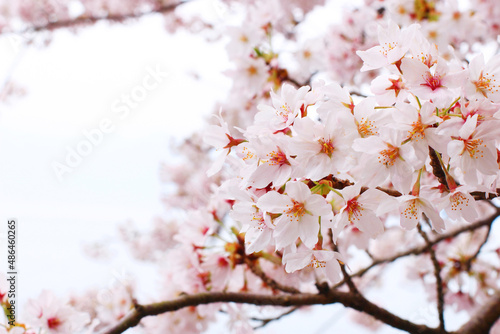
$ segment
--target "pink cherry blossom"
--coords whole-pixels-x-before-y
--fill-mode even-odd
[[[433,229],[439,232],[443,232],[445,229],[445,224],[433,204],[426,199],[422,197],[411,195],[404,195],[397,198],[399,202],[400,223],[403,228],[407,230],[415,228],[422,218],[423,213],[430,219]]]
[[[284,84],[281,89],[280,96],[273,92],[271,92],[273,107],[266,105],[259,105],[260,112],[255,115],[255,122],[257,126],[261,125],[267,127],[273,131],[282,130],[291,125],[297,117],[301,117],[301,113],[304,111],[305,105],[305,97],[310,88],[309,86],[304,86],[298,89],[289,84]]]
[[[76,311],[73,307],[59,299],[51,292],[44,290],[36,300],[32,299],[28,301],[26,309],[26,316],[30,319],[30,323],[35,327],[41,328],[49,334],[64,334],[77,332],[83,328],[90,320],[89,315],[85,313]]]
[[[275,135],[273,139],[265,137],[255,141],[254,146],[259,159],[259,164],[249,177],[248,180],[248,185],[257,188],[265,188],[270,182],[276,187],[281,187],[292,175],[293,167],[297,163],[290,157],[288,137]]]
[[[308,118],[299,119],[295,122],[294,129],[297,133],[294,141],[290,143],[290,149],[297,158],[300,166],[296,167],[304,170],[304,176],[312,180],[318,180],[330,174],[337,174],[347,171],[348,161],[347,151],[349,143],[344,131],[340,126],[334,113],[330,113],[324,123],[315,123],[312,119]]]
[[[436,63],[430,67],[419,60],[407,58],[403,58],[401,64],[401,68],[403,76],[406,80],[406,85],[412,93],[422,99],[431,100],[439,107],[444,107],[448,105],[455,99],[456,93],[452,88],[459,88],[465,79],[465,71],[460,68],[453,68],[442,58],[438,58]]]
[[[338,283],[342,278],[342,276],[339,261],[342,261],[339,253],[327,250],[320,250],[302,249],[294,253],[287,253],[283,258],[283,262],[285,265],[285,270],[289,273],[308,267],[314,269],[316,277],[321,281],[326,279],[332,284]]]
[[[380,136],[372,136],[365,138],[361,138],[354,140],[353,149],[363,153],[360,159],[365,163],[360,167],[359,165],[362,181],[369,186],[379,186],[389,177],[397,190],[403,193],[407,193],[410,189],[414,170],[409,161],[414,154],[413,148],[409,145],[401,145],[402,139],[401,133],[393,130],[384,129]]]
[[[421,168],[427,159],[429,146],[439,151],[442,145],[443,139],[438,133],[434,125],[442,120],[435,115],[436,106],[426,101],[419,110],[412,105],[407,103],[401,103],[396,105],[396,111],[392,114],[395,121],[394,128],[405,131],[402,140],[413,147],[416,157],[413,167],[417,169]]]
[[[241,144],[244,140],[240,139],[236,139],[232,136],[227,123],[222,119],[222,116],[219,112],[218,120],[221,125],[209,125],[206,130],[203,138],[204,142],[215,147],[216,149],[221,150],[218,157],[215,161],[211,168],[207,171],[207,175],[211,176],[218,172],[222,167],[225,161],[226,157],[231,151],[232,148]]]
[[[497,78],[500,74],[500,55],[496,55],[493,57],[485,64],[484,57],[481,53],[470,60],[469,69],[469,82],[467,83],[466,90],[467,95],[478,99],[487,98],[494,102],[500,102],[500,83]]]
[[[364,64],[360,71],[372,70],[395,64],[399,62],[410,48],[412,44],[414,35],[418,25],[414,24],[401,30],[395,22],[390,21],[386,29],[381,26],[378,27],[378,37],[380,45],[373,47],[366,51],[356,51],[357,55],[363,60]]]
[[[373,189],[369,189],[360,194],[361,186],[358,182],[357,184],[345,188],[341,190],[342,196],[345,204],[336,216],[334,234],[337,238],[342,231],[348,224],[352,224],[361,231],[368,234],[370,237],[374,238],[384,231],[384,224],[378,215],[390,210],[392,200],[389,199],[387,195],[378,190]]]
[[[468,190],[473,189],[465,186],[461,186],[453,189],[440,201],[441,206],[445,211],[450,218],[456,220],[462,218],[469,222],[473,222],[477,219],[478,215],[478,210],[476,202],[473,197],[469,194]]]
[[[471,185],[476,185],[478,182],[477,172],[481,173],[485,175],[495,175],[498,171],[497,156],[495,144],[495,139],[500,130],[496,121],[477,125],[478,114],[469,117],[465,123],[460,129],[457,136],[452,136],[452,140],[448,144],[447,152],[450,157],[450,164],[454,167],[459,167],[466,182]]]
[[[275,191],[270,191],[258,199],[257,206],[262,210],[269,213],[280,214],[280,216],[274,219],[275,228],[273,236],[275,239],[277,249],[281,249],[293,243],[299,238],[309,248],[313,248],[318,240],[318,234],[320,226],[320,221],[325,223],[332,219],[332,212],[331,208],[322,196],[316,194],[312,194],[309,188],[302,182],[291,181],[286,184],[285,190],[285,194],[280,194]]]

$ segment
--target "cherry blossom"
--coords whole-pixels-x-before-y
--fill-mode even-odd
[[[334,231],[337,238],[342,231],[348,224],[352,224],[360,230],[373,238],[382,233],[384,229],[384,225],[382,221],[378,216],[388,210],[390,200],[380,191],[373,189],[369,189],[360,194],[361,188],[359,184],[343,188],[341,191],[345,204],[340,210],[339,214],[336,215],[335,227]]]
[[[330,174],[338,174],[347,171],[348,162],[348,158],[345,153],[349,144],[345,132],[340,126],[334,114],[330,113],[324,123],[315,124],[310,118],[306,118],[300,119],[295,122],[294,129],[297,133],[296,140],[290,143],[290,149],[300,162],[300,168],[305,169],[303,175],[312,180],[318,180]]]
[[[360,159],[366,163],[362,166],[363,180],[368,186],[377,186],[382,184],[388,178],[390,178],[396,189],[403,193],[407,193],[410,189],[413,173],[413,169],[408,160],[413,153],[413,149],[408,145],[401,145],[402,139],[401,133],[394,131],[384,131],[381,136],[372,136],[365,138],[359,138],[354,141],[353,148],[357,151],[364,153]]]
[[[142,324],[135,330],[146,333],[205,333],[220,311],[228,317],[230,332],[253,333],[256,322],[262,325],[305,307],[296,300],[324,301],[334,295],[344,306],[362,311],[356,322],[365,323],[370,315],[403,331],[416,331],[412,319],[402,322],[384,303],[397,293],[398,286],[385,278],[397,272],[408,283],[420,286],[428,301],[438,306],[440,327],[462,333],[448,321],[457,315],[477,332],[476,322],[497,329],[485,318],[483,308],[498,297],[500,270],[497,230],[499,169],[500,107],[497,79],[500,66],[500,55],[491,55],[498,44],[500,6],[491,0],[448,1],[370,0],[343,10],[340,20],[321,27],[320,13],[329,17],[331,4],[321,1],[252,1],[226,0],[212,4],[213,13],[194,2],[135,0],[123,4],[116,0],[91,0],[71,2],[22,0],[1,3],[0,30],[30,33],[30,43],[38,44],[52,30],[67,27],[74,31],[99,21],[118,23],[155,13],[163,19],[166,30],[195,33],[227,50],[227,68],[224,72],[231,84],[226,97],[217,103],[208,124],[176,147],[180,163],[168,162],[162,166],[162,182],[166,183],[161,205],[166,209],[149,230],[137,224],[122,224],[118,235],[136,259],[156,268],[160,279],[149,295],[129,284],[119,284],[103,294],[101,289],[90,290],[66,303],[47,291],[27,304],[26,318],[17,319],[18,326],[0,325],[0,333],[100,333],[112,327],[128,326],[130,316]],[[169,305],[174,311],[141,319],[152,307],[141,307],[136,304]],[[386,297],[371,308],[365,297],[382,288]],[[5,282],[0,282],[0,303],[6,315],[9,304]],[[417,328],[433,333],[433,319]],[[0,97],[3,102],[13,84],[9,83]]]
[[[443,198],[441,202],[444,209],[450,218],[456,220],[462,218],[469,222],[474,222],[478,215],[477,207],[476,202],[472,196],[467,192],[468,187],[462,186],[461,187],[457,187],[452,190]]]
[[[264,137],[253,142],[256,149],[257,156],[259,157],[259,164],[250,176],[248,180],[248,185],[258,188],[263,188],[272,182],[275,187],[280,187],[291,177],[293,169],[296,163],[294,161],[290,156],[288,139],[284,136],[276,136],[273,142],[269,137]]]
[[[89,316],[85,313],[76,311],[74,308],[58,299],[52,292],[45,290],[40,294],[39,298],[35,300],[31,299],[27,305],[27,316],[30,320],[31,325],[41,329],[49,333],[61,333],[59,334],[76,332],[82,329],[84,325],[89,322]]]
[[[394,22],[390,21],[386,29],[381,26],[378,27],[378,38],[380,45],[373,47],[366,51],[356,51],[357,55],[361,57],[364,63],[364,64],[360,71],[372,70],[398,63],[405,55],[412,45],[413,39],[417,25],[412,25],[406,28],[402,29]]]
[[[309,86],[304,86],[297,90],[292,85],[284,84],[281,90],[281,96],[279,96],[275,93],[271,91],[271,96],[273,104],[273,108],[267,105],[260,105],[259,108],[260,112],[256,114],[255,121],[257,125],[261,124],[268,127],[273,131],[282,130],[291,125],[297,117],[301,117],[301,113],[305,111],[305,96],[309,90]]]
[[[496,174],[498,170],[497,157],[494,138],[497,133],[499,128],[495,125],[496,121],[485,124],[477,124],[478,114],[468,118],[464,125],[460,129],[457,136],[452,136],[452,140],[448,143],[448,154],[450,157],[450,164],[455,167],[459,167],[466,182],[471,185],[476,185],[478,181],[477,172],[487,175]]]
[[[430,219],[433,229],[439,232],[443,232],[445,229],[445,224],[433,204],[426,199],[418,196],[410,195],[405,195],[398,197],[400,217],[400,223],[403,228],[408,230],[415,228],[422,218],[422,214],[425,214]]]
[[[207,171],[207,175],[211,176],[219,171],[224,163],[226,157],[230,152],[232,148],[240,144],[245,140],[239,139],[235,139],[231,134],[228,124],[224,121],[220,115],[219,115],[218,119],[220,123],[220,126],[214,125],[210,125],[207,129],[203,138],[206,143],[213,146],[218,149],[222,149],[218,157],[211,168]]]
[[[307,250],[302,250],[295,253],[288,253],[283,258],[283,262],[285,264],[285,270],[290,273],[307,267],[312,268],[320,280],[325,279],[334,284],[339,282],[342,278],[339,261],[341,261],[340,253],[326,250],[315,250],[305,249]]]
[[[281,215],[274,219],[275,230],[273,236],[275,239],[277,249],[281,249],[291,244],[300,238],[307,247],[312,248],[317,242],[320,223],[327,223],[331,218],[332,214],[331,209],[322,196],[311,193],[308,187],[303,182],[287,182],[285,189],[285,194],[280,194],[275,191],[271,191],[260,197],[257,203],[258,207],[265,212],[279,214]]]

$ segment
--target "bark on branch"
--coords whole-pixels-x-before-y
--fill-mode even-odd
[[[441,328],[430,328],[424,325],[418,325],[401,318],[394,314],[372,303],[359,293],[347,292],[342,292],[335,289],[331,289],[325,293],[318,294],[300,293],[293,291],[288,291],[289,295],[269,295],[229,292],[214,292],[183,296],[173,300],[145,305],[136,305],[134,309],[114,327],[102,332],[102,334],[117,334],[122,333],[129,328],[136,326],[144,317],[157,315],[178,310],[185,307],[222,302],[244,303],[261,306],[263,305],[282,306],[286,307],[291,306],[322,305],[339,303],[345,306],[370,315],[386,324],[413,334],[436,334],[443,333]],[[396,259],[410,255],[417,255],[425,252],[432,246],[442,241],[468,231],[472,231],[482,227],[491,225],[500,213],[500,208],[488,218],[463,227],[433,239],[423,246],[414,248],[387,258],[376,260],[369,266],[355,273],[350,277],[361,276],[374,267],[381,264],[395,261]],[[491,301],[480,309],[477,314],[455,334],[487,333],[487,331],[500,316],[500,293],[493,297]],[[279,289],[285,291],[288,289]]]
[[[358,294],[332,290],[325,294],[313,294],[305,293],[290,295],[267,295],[246,293],[226,292],[213,292],[190,295],[186,295],[173,300],[145,305],[136,305],[135,309],[133,310],[114,327],[104,331],[102,334],[117,334],[122,333],[129,328],[136,326],[145,317],[158,315],[163,313],[175,311],[186,307],[214,303],[224,302],[243,303],[256,305],[287,306],[324,305],[329,304],[340,303],[347,307],[353,308],[358,311],[367,313],[379,320],[391,326],[408,332],[414,334],[437,334],[441,332],[437,329],[430,328],[424,325],[418,325],[401,318],[394,314],[370,302]]]
[[[466,225],[453,231],[440,235],[434,239],[430,240],[430,245],[424,245],[407,250],[388,257],[374,260],[372,264],[362,269],[351,275],[351,277],[360,277],[362,276],[371,269],[381,264],[393,262],[398,259],[411,255],[419,255],[427,251],[428,247],[439,243],[447,239],[453,238],[465,232],[472,231],[485,226],[490,226],[493,222],[500,214],[500,209],[497,208],[496,212],[489,217],[485,219],[469,225]],[[338,285],[341,285],[345,282],[343,281]]]

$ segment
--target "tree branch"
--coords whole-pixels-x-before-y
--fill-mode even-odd
[[[295,306],[289,310],[275,317],[271,318],[262,319],[258,318],[252,318],[252,320],[263,322],[261,324],[253,328],[254,330],[257,329],[261,328],[265,326],[271,322],[278,320],[286,316],[291,314],[301,308],[299,307],[301,306]]]
[[[283,292],[294,294],[300,293],[300,291],[293,287],[286,286],[274,280],[265,274],[262,270],[259,264],[249,258],[246,255],[244,260],[251,272],[257,276],[266,284],[271,288],[275,290],[279,290]]]
[[[19,32],[10,32],[11,33],[20,34],[20,35],[33,32],[48,31],[63,28],[67,28],[85,25],[89,25],[101,21],[118,22],[122,22],[126,20],[142,17],[157,13],[166,13],[172,11],[179,6],[193,0],[185,0],[172,4],[160,6],[147,11],[122,14],[112,14],[101,16],[90,16],[82,15],[72,19],[60,20],[41,25],[37,25],[29,27]],[[9,33],[7,30],[0,33],[0,34]]]
[[[488,241],[491,231],[491,225],[488,225],[486,235],[483,241],[478,248],[474,254],[468,258],[465,262],[465,268],[468,270],[466,271],[470,271],[472,264],[473,261],[477,258],[481,251],[483,247]]]
[[[221,302],[246,303],[256,305],[291,306],[320,305],[339,303],[358,311],[366,313],[391,326],[414,334],[438,334],[442,333],[441,329],[435,329],[422,325],[418,325],[401,318],[370,302],[361,295],[350,292],[343,292],[332,289],[326,293],[317,294],[295,293],[288,295],[263,295],[246,293],[222,292],[201,293],[194,295],[186,295],[174,300],[146,305],[136,305],[133,311],[114,327],[101,333],[104,334],[116,334],[123,333],[126,329],[136,326],[142,318],[178,310],[186,307]],[[465,334],[480,333],[482,328],[490,328],[494,322],[500,315],[499,303],[500,305],[500,294],[498,294],[492,302],[487,304],[480,310],[484,313],[478,313],[484,320],[476,325],[467,323],[457,334]],[[491,217],[463,227],[429,241],[432,246],[442,241],[468,231],[472,231],[483,226],[490,225],[500,213],[499,208]],[[426,251],[430,245],[423,246],[414,248],[387,258],[374,261],[371,265],[350,276],[361,276],[376,265],[394,261],[399,258],[411,255],[417,255]],[[473,331],[480,327],[479,331]]]
[[[261,306],[265,305],[278,306],[288,306],[322,305],[340,303],[347,307],[369,314],[379,320],[391,326],[408,332],[414,334],[440,334],[439,330],[428,327],[424,325],[418,325],[401,318],[378,306],[370,302],[360,295],[347,292],[332,290],[325,294],[314,294],[304,293],[292,295],[267,295],[246,293],[226,292],[216,292],[202,293],[191,295],[186,295],[173,300],[145,305],[138,305],[125,317],[115,326],[102,332],[102,334],[118,334],[122,333],[129,328],[136,326],[144,317],[157,315],[168,312],[176,311],[185,307],[222,302],[229,302],[251,304]]]
[[[469,225],[464,226],[454,231],[441,235],[434,239],[430,241],[431,246],[439,243],[446,239],[453,238],[462,233],[475,230],[484,226],[488,226],[492,224],[495,219],[500,215],[500,209],[497,208],[496,212],[488,218]],[[351,275],[351,277],[363,276],[367,272],[374,267],[381,264],[393,262],[398,259],[411,255],[418,255],[424,253],[427,249],[428,245],[422,245],[424,246],[415,247],[406,251],[398,253],[392,256],[376,260],[370,265],[362,269]],[[342,284],[346,282],[342,282],[338,284]]]
[[[456,332],[453,334],[469,334],[488,333],[491,328],[494,324],[500,317],[500,292],[497,292],[490,300],[479,309],[476,312],[466,324],[465,324]]]

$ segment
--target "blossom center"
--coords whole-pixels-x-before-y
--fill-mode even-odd
[[[361,119],[357,126],[358,127],[358,131],[361,137],[363,138],[377,134],[376,133],[376,128],[373,121],[363,118],[361,118]]]
[[[326,261],[323,261],[319,260],[313,255],[311,260],[309,264],[308,263],[308,267],[319,269],[317,268],[325,268],[326,266]]]
[[[482,94],[483,96],[487,97],[487,92],[493,93],[498,92],[499,85],[497,84],[496,83],[496,79],[493,78],[494,76],[489,77],[489,73],[487,73],[484,76],[482,71],[481,73],[478,80],[472,82],[476,86],[476,90]]]
[[[387,57],[389,52],[393,50],[398,44],[397,42],[393,43],[389,42],[390,43],[384,43],[383,47],[382,45],[382,49],[381,53],[386,57]]]
[[[283,118],[284,121],[287,122],[290,114],[291,114],[291,110],[290,106],[286,103],[284,103],[277,111],[277,115]]]
[[[347,209],[348,213],[349,221],[359,221],[361,218],[363,214],[363,209],[361,205],[357,202],[356,198],[352,198],[354,199],[350,199],[347,203]]]
[[[50,317],[52,318],[47,319],[47,325],[49,329],[57,329],[61,324],[61,322],[59,318],[55,317]]]
[[[404,89],[405,87],[405,86],[401,78],[395,79],[393,79],[389,78],[389,81],[393,84],[385,89],[388,90],[394,90],[396,98],[399,95],[400,91]]]
[[[442,87],[441,76],[437,74],[432,75],[430,72],[426,72],[424,79],[426,83],[420,85],[424,86],[428,86],[433,91],[441,87]]]
[[[331,139],[325,140],[327,139],[322,138],[318,140],[318,142],[321,146],[321,149],[320,153],[323,153],[327,155],[331,158],[332,155],[334,150],[334,147]]]
[[[250,150],[246,147],[244,147],[242,151],[243,156],[242,160],[243,158],[244,161],[253,159],[255,156],[255,154]]]
[[[297,221],[305,214],[307,213],[304,203],[301,203],[296,201],[292,199],[292,206],[288,205],[286,206],[290,208],[286,211],[286,215],[290,217],[293,221],[294,218]]]
[[[290,165],[285,153],[278,147],[277,146],[277,151],[272,151],[267,155],[269,158],[269,165],[275,165],[279,166],[286,165],[284,164]]]
[[[450,196],[451,208],[451,210],[455,211],[459,210],[461,211],[463,205],[468,206],[469,201],[462,193],[458,192]]]
[[[400,158],[399,152],[399,148],[394,146],[390,144],[387,144],[387,149],[380,151],[379,154],[378,159],[379,163],[383,164],[388,167],[389,166],[393,166],[395,161],[399,156]]]
[[[253,66],[251,66],[247,68],[247,72],[250,76],[254,76],[254,75],[258,74],[258,71],[256,67],[252,65]]]
[[[418,121],[412,122],[411,127],[412,125],[412,128],[410,132],[410,137],[416,141],[418,141],[425,138],[425,130],[427,127],[428,126],[424,126],[419,119]]]
[[[405,208],[402,213],[405,219],[413,219],[417,220],[418,218],[418,211],[416,202],[416,198],[412,200],[408,201]]]
[[[264,220],[263,216],[261,212],[257,212],[252,215],[252,222],[253,220],[256,224],[255,228],[256,227],[260,232],[264,231],[267,227]]]
[[[463,140],[464,142],[464,149],[468,152],[470,157],[473,158],[477,159],[485,157],[484,156],[484,152],[483,148],[486,148],[486,145],[483,144],[483,140],[481,139],[473,139],[471,140]]]

